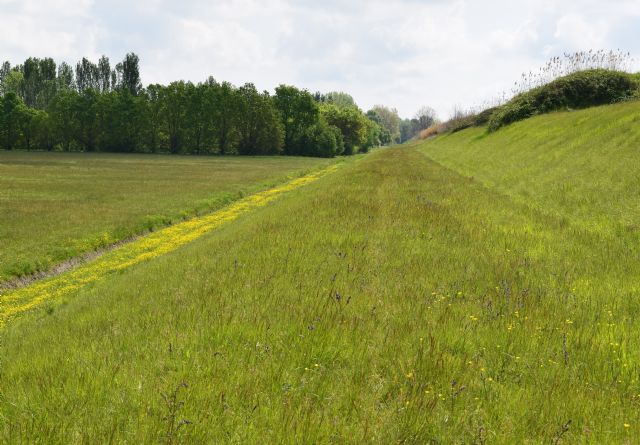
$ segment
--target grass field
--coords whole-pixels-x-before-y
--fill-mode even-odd
[[[104,276],[11,321],[0,332],[0,438],[7,443],[375,443],[635,443],[640,434],[640,355],[638,229],[628,222],[634,219],[638,154],[631,141],[639,139],[633,104],[556,114],[521,122],[489,136],[473,129],[415,146],[376,151],[230,222],[179,249]],[[594,123],[602,125],[601,133],[586,137]]]
[[[263,206],[276,199],[282,194],[303,186],[335,170],[337,166],[333,165],[326,168],[289,181],[284,184],[241,198],[223,209],[202,216],[194,217],[127,243],[101,255],[88,264],[77,265],[68,273],[60,273],[48,279],[30,285],[6,290],[1,296],[0,317],[0,329],[8,322],[25,312],[56,299],[64,297],[81,287],[92,284],[111,274],[176,250],[244,214]]]
[[[327,165],[327,161],[309,158],[187,157],[138,155],[13,152],[0,151],[0,282],[9,278],[49,269],[53,265],[76,256],[184,218],[214,210],[242,196],[281,182],[289,176],[297,176],[311,169]]]
[[[640,216],[640,128],[640,100],[622,104],[540,116],[509,126],[494,134],[487,135],[485,128],[477,128],[445,136],[423,145],[425,153],[438,162],[466,176],[471,177],[492,189],[509,196],[515,201],[564,219],[569,223],[607,234],[616,234],[620,232],[637,232]]]

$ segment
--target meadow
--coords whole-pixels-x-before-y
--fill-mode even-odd
[[[637,105],[624,104],[570,113],[554,113],[518,123],[490,134],[475,128],[412,146],[380,150],[343,163],[334,171],[294,189],[179,248],[119,270],[63,294],[8,322],[0,332],[0,439],[8,443],[413,443],[633,443],[640,434],[640,352],[636,346],[640,270],[638,228],[631,222],[636,215]],[[597,134],[588,133],[594,125],[601,125]]]
[[[640,145],[640,101],[591,108],[579,111],[556,113],[539,116],[511,125],[494,134],[487,134],[486,128],[475,128],[441,137],[437,141],[423,145],[424,152],[434,160],[499,192],[522,204],[564,219],[572,225],[578,225],[605,235],[615,235],[621,232],[636,233],[640,219],[640,175],[640,157],[637,152]]]
[[[245,195],[264,189],[311,170],[327,165],[330,161],[308,158],[172,156],[157,155],[21,152],[0,151],[0,281],[49,270],[61,262],[180,220],[215,210]]]

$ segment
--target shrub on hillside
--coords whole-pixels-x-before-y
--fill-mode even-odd
[[[597,69],[578,72],[555,80],[543,86],[535,88],[517,96],[494,112],[488,120],[489,131],[494,131],[504,126],[527,118],[536,115],[563,109],[585,108],[587,107],[615,103],[632,97],[638,93],[638,80],[634,76],[623,72]]]

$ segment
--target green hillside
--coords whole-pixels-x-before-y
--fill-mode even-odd
[[[486,186],[528,206],[563,219],[572,225],[608,233],[608,231],[637,233],[640,216],[640,107],[640,101],[590,108],[585,110],[547,114],[522,121],[488,134],[485,128],[475,128],[439,137],[421,145],[422,151],[441,164],[465,176],[472,177]]]

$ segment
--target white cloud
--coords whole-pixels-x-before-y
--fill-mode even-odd
[[[15,62],[21,61],[30,56],[50,56],[58,58],[76,57],[80,54],[95,56],[95,47],[101,31],[93,25],[90,14],[91,2],[87,0],[74,1],[70,0],[61,0],[53,2],[43,2],[35,0],[2,0],[0,4],[0,17],[2,17],[2,26],[0,26],[0,50],[5,58],[9,58]]]
[[[140,54],[144,81],[165,83],[178,79],[201,81],[209,75],[238,84],[253,82],[261,89],[272,89],[280,83],[290,83],[316,91],[341,90],[351,93],[364,109],[381,102],[397,107],[403,115],[409,116],[422,105],[432,105],[444,116],[457,104],[473,104],[509,88],[521,73],[543,64],[548,57],[572,50],[610,47],[640,51],[637,34],[640,23],[640,2],[636,0],[617,0],[605,2],[594,0],[495,0],[491,1],[399,0],[325,0],[184,0],[178,3],[167,0],[0,0],[0,16],[4,19],[0,31],[0,54],[17,64],[29,56],[49,56],[73,63],[83,56],[96,58],[103,53],[120,60],[128,50]]]
[[[599,20],[594,22],[588,22],[582,15],[575,13],[571,13],[563,16],[558,20],[554,37],[560,41],[576,49],[597,49],[605,47],[609,29],[607,23]]]

